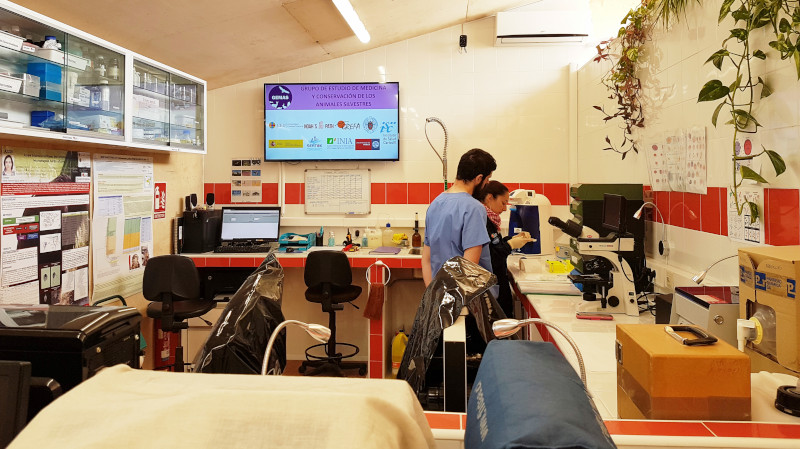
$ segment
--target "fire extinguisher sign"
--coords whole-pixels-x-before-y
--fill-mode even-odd
[[[154,219],[161,219],[165,218],[166,214],[166,182],[161,183],[154,183]]]

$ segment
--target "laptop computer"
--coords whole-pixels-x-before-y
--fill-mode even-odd
[[[278,243],[280,224],[281,207],[223,207],[220,240],[221,244],[216,248],[215,252],[259,252],[278,247]]]

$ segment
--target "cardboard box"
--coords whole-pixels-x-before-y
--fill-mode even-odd
[[[755,247],[739,249],[740,307],[739,312],[741,318],[757,317],[763,328],[763,339],[759,342],[748,342],[746,347],[760,354],[795,372],[800,372],[800,337],[798,325],[800,321],[800,304],[797,299],[797,280],[800,276],[800,246],[782,246],[780,247]]]
[[[749,420],[751,415],[750,361],[747,356],[721,339],[712,345],[696,346],[685,346],[665,332],[665,324],[621,324],[616,326],[617,362],[617,407],[620,419],[707,420]]]

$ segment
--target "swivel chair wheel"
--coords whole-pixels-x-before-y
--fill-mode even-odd
[[[362,367],[359,367],[358,372],[359,376],[365,376],[367,372],[366,368]]]
[[[299,368],[298,367],[298,372],[301,374],[305,373],[306,369],[306,366],[302,364],[301,364]]]

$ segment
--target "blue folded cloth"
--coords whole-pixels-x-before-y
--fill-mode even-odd
[[[470,395],[467,411],[467,422],[464,441],[464,449],[519,449],[546,448],[603,449],[616,447],[606,429],[580,378],[561,353],[550,343],[519,340],[493,340],[487,346]]]

